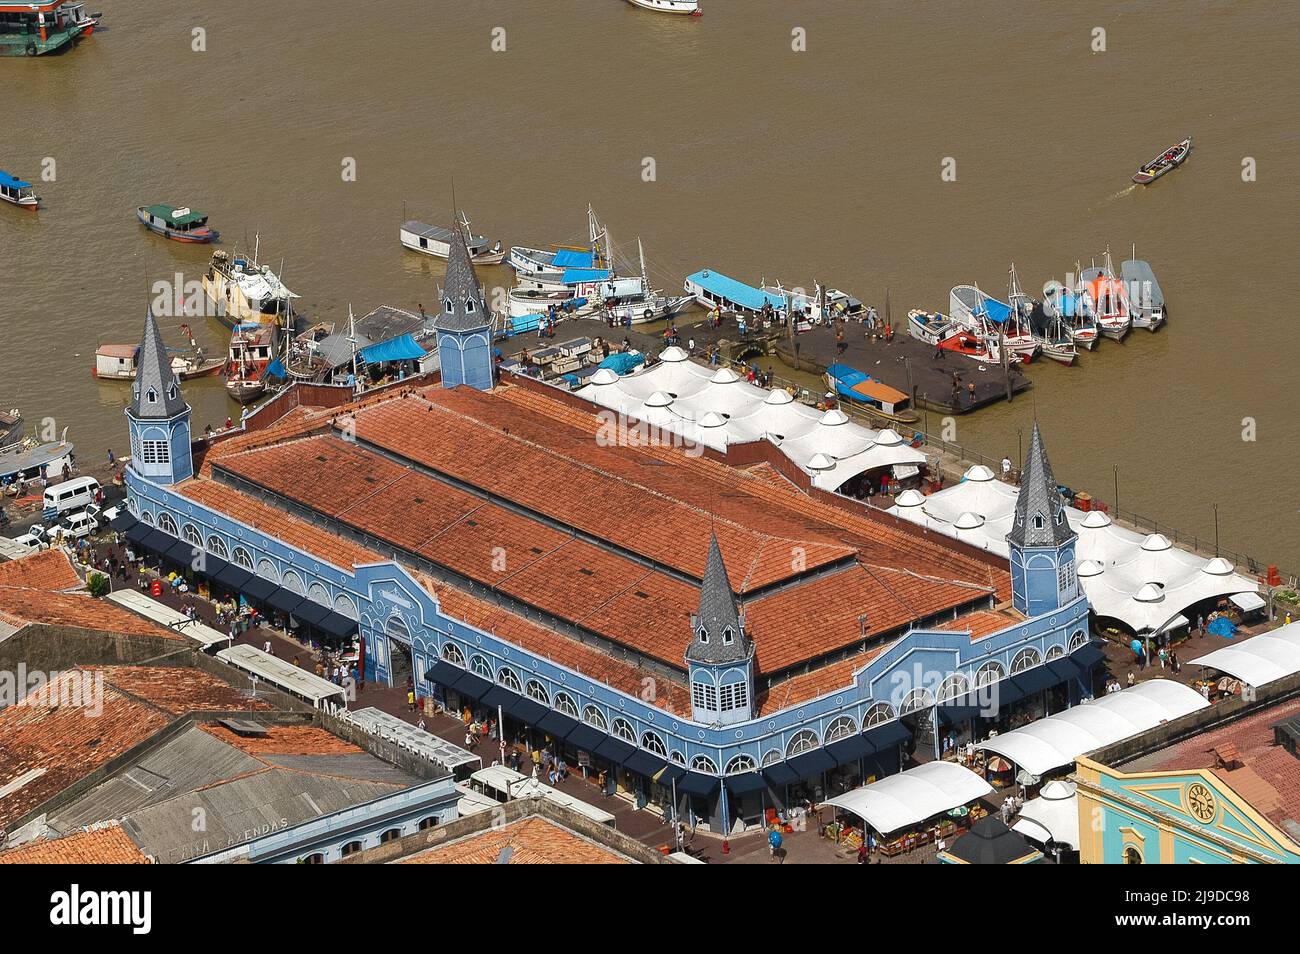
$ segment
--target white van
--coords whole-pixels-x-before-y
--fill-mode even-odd
[[[64,517],[57,524],[46,531],[47,539],[52,543],[59,539],[72,540],[90,536],[99,529],[100,524],[91,513],[83,510]]]
[[[58,513],[81,509],[94,502],[101,489],[99,482],[93,477],[80,477],[46,488],[43,497],[43,510],[48,511],[52,510]]]

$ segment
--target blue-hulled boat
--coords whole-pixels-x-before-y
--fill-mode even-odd
[[[874,415],[895,423],[915,424],[919,416],[911,408],[910,399],[908,395],[850,366],[840,363],[833,363],[827,368],[824,377],[826,383],[841,400],[862,408]]]
[[[21,180],[0,169],[0,198],[10,203],[31,211],[36,211],[39,205],[40,198],[35,195],[32,186],[27,182]]]

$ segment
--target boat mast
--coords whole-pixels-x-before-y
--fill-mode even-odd
[[[349,302],[349,309],[348,313],[349,325],[349,330],[348,341],[351,347],[352,354],[351,363],[353,382],[354,395],[358,393],[359,389],[359,381],[357,364],[358,352],[356,345],[357,342],[355,328],[355,320],[351,302]]]

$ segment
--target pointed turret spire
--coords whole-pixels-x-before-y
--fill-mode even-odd
[[[721,554],[716,535],[711,535],[710,546],[700,593],[699,611],[694,620],[695,633],[686,655],[687,661],[713,664],[744,661],[751,657],[752,645],[743,630],[743,623]]]
[[[143,336],[138,352],[136,377],[133,387],[133,398],[129,411],[130,415],[139,420],[168,420],[189,409],[181,392],[159,329],[150,308],[147,312]]]
[[[1013,527],[1007,536],[1008,543],[1017,547],[1057,547],[1069,541],[1075,535],[1068,522],[1065,511],[1066,504],[1058,488],[1036,421],[1023,468]]]
[[[471,259],[464,234],[464,227],[453,209],[453,236],[449,243],[448,265],[444,281],[442,308],[434,320],[434,328],[439,331],[458,332],[471,331],[488,327],[491,322]]]

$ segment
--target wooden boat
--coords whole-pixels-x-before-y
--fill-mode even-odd
[[[0,198],[9,203],[30,211],[37,211],[39,206],[40,198],[36,196],[30,183],[16,178],[6,171],[0,170]]]
[[[411,220],[404,223],[399,230],[399,237],[402,245],[409,249],[443,259],[448,257],[451,239],[455,233],[450,229],[418,221]],[[500,265],[505,259],[507,254],[499,240],[493,243],[485,237],[472,234],[469,221],[462,212],[461,225],[472,263],[484,265]]]
[[[911,407],[909,396],[858,370],[840,363],[834,363],[828,367],[823,377],[826,384],[842,401],[865,410],[872,416],[882,418],[891,422],[912,425],[918,421],[918,415]]]
[[[712,270],[706,269],[687,276],[682,289],[706,309],[718,308],[723,311],[755,316],[762,312],[765,305],[770,305],[776,313],[784,313],[786,306],[786,297],[756,288]]]
[[[662,13],[696,16],[702,16],[698,0],[628,0],[632,5],[644,9]]]
[[[299,297],[289,290],[268,265],[260,264],[256,258],[261,244],[257,239],[253,256],[237,253],[233,256],[222,248],[214,252],[210,264],[201,281],[206,297],[214,306],[218,317],[229,328],[241,323],[281,323],[292,308],[292,299]]]
[[[1073,365],[1077,352],[1077,347],[1065,322],[1059,317],[1049,318],[1041,303],[1029,297],[1021,288],[1016,269],[1013,262],[1009,270],[1008,289],[1008,303],[1020,322],[1037,344],[1041,352],[1049,359],[1067,365]]]
[[[1095,348],[1100,336],[1090,303],[1086,297],[1053,280],[1045,286],[1042,306],[1048,320],[1059,320],[1063,323],[1076,347],[1091,350]]]
[[[129,381],[136,379],[139,346],[130,344],[108,344],[97,347],[92,376],[99,380]],[[193,354],[172,354],[171,359],[171,370],[183,380],[205,377],[219,373],[226,363],[224,358],[205,358],[201,348]]]
[[[939,342],[938,347],[946,351],[962,355],[984,364],[1001,364],[1001,354],[996,341],[990,341],[969,330],[959,329],[956,333]]]
[[[1163,292],[1149,263],[1136,259],[1135,244],[1132,258],[1121,263],[1121,276],[1127,290],[1132,310],[1131,315],[1134,328],[1145,328],[1153,332],[1167,320],[1167,312]]]
[[[219,233],[207,226],[208,214],[192,210],[186,206],[178,208],[165,204],[156,204],[137,208],[137,217],[140,222],[152,231],[174,241],[185,243],[209,243],[219,238]]]
[[[245,404],[257,399],[268,389],[267,370],[279,354],[279,327],[274,324],[248,323],[236,325],[232,333],[226,365],[226,388],[229,396],[241,404]]]
[[[1008,350],[1010,357],[1028,364],[1039,351],[1039,345],[1030,332],[1021,314],[1012,309],[1010,305],[989,297],[975,285],[958,285],[950,290],[950,310],[953,320],[968,330]]]
[[[24,434],[25,425],[24,420],[19,410],[15,408],[8,411],[0,411],[0,451],[6,450],[22,442]]]
[[[0,2],[0,56],[37,56],[61,50],[92,34],[102,15],[98,13],[85,14],[85,2],[69,2],[65,0],[25,0],[25,2]]]
[[[1132,178],[1133,182],[1139,184],[1148,184],[1179,167],[1188,157],[1192,149],[1192,137],[1190,136],[1170,147],[1147,163],[1141,166],[1139,170]]]
[[[1101,334],[1105,337],[1121,342],[1132,327],[1131,309],[1124,284],[1114,274],[1109,247],[1106,249],[1103,267],[1094,266],[1081,272],[1081,291],[1089,299]]]
[[[928,313],[921,309],[913,309],[907,314],[909,334],[914,338],[930,345],[937,345],[947,338],[959,333],[960,328],[956,322],[938,312]]]

